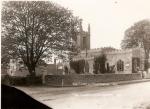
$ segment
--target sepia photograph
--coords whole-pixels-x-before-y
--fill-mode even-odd
[[[150,109],[150,0],[39,0],[35,1],[31,0],[3,0],[0,2],[1,6],[1,59],[1,109]]]

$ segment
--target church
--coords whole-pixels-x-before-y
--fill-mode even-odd
[[[81,22],[80,29],[80,33],[78,37],[77,38],[77,44],[80,49],[80,53],[76,56],[73,57],[73,61],[82,60],[84,59],[88,64],[89,68],[87,73],[85,70],[86,73],[93,74],[93,70],[94,58],[102,54],[102,53],[106,55],[106,58],[107,60],[105,64],[106,67],[111,69],[112,67],[114,71],[114,73],[136,73],[140,70],[143,71],[144,69],[144,50],[141,48],[135,48],[123,50],[113,49],[106,49],[110,47],[91,49],[90,46],[90,25],[88,25],[88,31],[83,31],[82,24]]]

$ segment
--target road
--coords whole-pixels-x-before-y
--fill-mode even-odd
[[[150,105],[150,82],[143,82],[141,83],[132,84],[122,85],[118,85],[106,87],[93,86],[81,87],[76,87],[72,88],[72,87],[61,88],[41,87],[17,87],[20,89],[24,91],[30,95],[34,98],[55,109],[145,109],[144,107],[148,105]]]

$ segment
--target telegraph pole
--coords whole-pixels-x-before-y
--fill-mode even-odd
[[[86,73],[87,65],[87,54],[88,56],[87,49],[87,36],[86,38],[86,45],[85,50],[86,54],[85,65],[85,71]]]

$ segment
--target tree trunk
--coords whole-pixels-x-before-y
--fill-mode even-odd
[[[28,67],[29,72],[31,77],[35,77],[36,76],[35,67],[33,66],[29,66],[31,67]]]
[[[33,66],[28,66],[28,70],[30,75],[29,76],[27,79],[27,81],[26,81],[28,85],[36,85],[37,84],[36,81],[36,76],[35,67]]]

